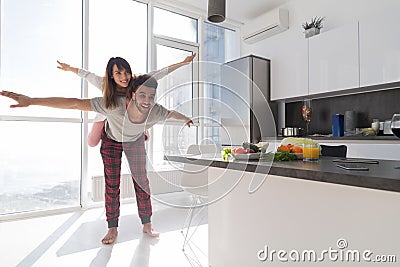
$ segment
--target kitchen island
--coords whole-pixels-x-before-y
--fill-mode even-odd
[[[386,256],[393,262],[393,256],[400,261],[400,254],[396,254],[400,245],[400,167],[400,161],[379,160],[379,164],[368,164],[370,171],[348,171],[337,168],[331,157],[322,158],[317,162],[306,162],[300,161],[272,163],[268,161],[236,161],[226,162],[216,157],[212,158],[183,155],[181,156],[167,156],[169,160],[199,165],[208,166],[209,188],[208,222],[209,226],[209,265],[213,267],[226,266],[303,266],[326,266],[335,263],[341,266],[365,266],[365,262],[378,260],[379,256]],[[336,256],[353,252],[361,257],[357,259],[331,258],[325,254],[324,250],[336,250]],[[309,255],[310,259],[302,259],[305,250]],[[366,251],[372,252],[366,256],[361,255]]]
[[[291,161],[275,162],[272,164],[271,160],[255,160],[245,161],[237,160],[225,161],[218,157],[211,157],[204,156],[200,157],[193,155],[172,156],[165,156],[169,160],[183,163],[187,163],[206,166],[225,169],[236,170],[261,174],[265,174],[282,176],[304,180],[316,181],[337,184],[354,186],[366,188],[400,192],[400,161],[388,160],[376,160],[379,164],[357,164],[368,167],[369,171],[349,171],[337,167],[338,162],[334,161],[340,158],[321,157],[318,162],[304,162],[300,160]]]

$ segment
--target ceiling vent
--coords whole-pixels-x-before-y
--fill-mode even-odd
[[[247,43],[251,44],[272,36],[284,31],[289,28],[289,15],[288,10],[281,8],[277,8],[254,19],[243,25],[241,30],[242,32],[242,40]]]

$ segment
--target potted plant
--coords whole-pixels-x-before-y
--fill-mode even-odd
[[[306,22],[302,24],[302,26],[305,31],[305,38],[308,38],[312,36],[316,35],[320,33],[320,30],[323,26],[322,22],[325,20],[325,17],[315,17],[313,18],[312,18],[310,23]]]

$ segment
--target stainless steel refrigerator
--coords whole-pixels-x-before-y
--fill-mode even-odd
[[[241,145],[245,141],[256,143],[270,137],[275,137],[277,132],[276,124],[278,105],[270,101],[270,60],[252,55],[230,61],[222,65],[221,76],[221,104],[226,108],[221,108],[220,116],[222,128],[221,131],[221,144],[231,146]]]

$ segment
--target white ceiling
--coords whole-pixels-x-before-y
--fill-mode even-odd
[[[244,23],[279,6],[290,1],[291,0],[226,0],[226,17],[235,21],[238,22]],[[182,6],[188,7],[192,6],[196,8],[204,11],[204,14],[206,14],[208,0],[164,0],[164,2],[169,2],[174,3],[178,5],[182,4]]]

